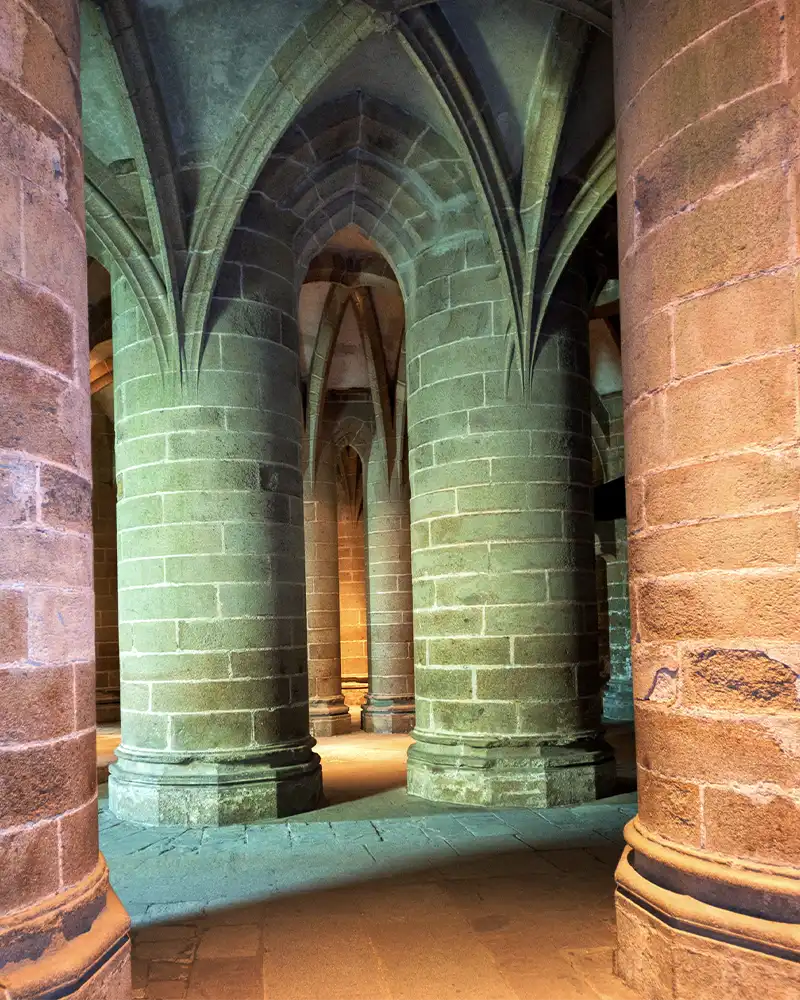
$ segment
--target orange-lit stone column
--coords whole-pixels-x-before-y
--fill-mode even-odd
[[[800,1],[615,0],[615,31],[618,164],[628,507],[635,708],[640,789],[639,816],[625,829],[628,846],[617,871],[618,972],[640,996],[653,1000],[792,998],[800,995],[800,572],[798,564],[798,332],[796,315],[798,150],[797,73],[800,66]]]
[[[98,850],[95,741],[89,372],[78,63],[78,0],[4,0],[0,8],[0,470],[0,995],[6,1000],[47,997],[123,1000],[131,995],[127,915],[109,887],[106,865]]]
[[[350,715],[342,694],[342,671],[340,633],[339,555],[335,450],[329,441],[324,441],[313,475],[307,470],[304,483],[304,511],[309,694],[310,720],[313,734],[318,738],[348,733],[351,728]]]

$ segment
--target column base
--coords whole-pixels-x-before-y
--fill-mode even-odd
[[[800,993],[800,880],[783,869],[676,848],[657,841],[636,820],[626,825],[625,836],[628,843],[617,869],[616,909],[618,945],[615,957],[615,972],[639,995],[654,1000],[749,1000],[761,996],[776,1000],[794,1000]]]
[[[319,804],[322,792],[320,757],[312,751],[313,739],[299,744],[255,752],[231,754],[213,753],[193,758],[176,754],[149,753],[120,746],[117,751],[117,761],[109,767],[109,806],[114,815],[123,820],[146,826],[173,825],[193,827],[234,825],[293,815],[313,809]]]
[[[601,739],[564,746],[555,746],[510,742],[499,745],[497,739],[475,737],[467,739],[413,732],[415,743],[408,749],[408,794],[434,801],[471,805],[538,808],[577,804],[598,799],[613,792],[616,772],[612,748]]]
[[[628,679],[627,683],[623,681],[618,683],[611,681],[603,693],[602,699],[603,711],[603,718],[613,722],[634,722],[634,703],[632,685],[632,681]]]
[[[328,737],[342,735],[350,733],[352,728],[349,710],[342,696],[329,699],[312,699],[309,708],[312,734],[316,737]]]
[[[368,695],[362,707],[361,720],[361,727],[363,731],[378,734],[404,734],[409,733],[413,730],[415,722],[415,705],[413,700],[406,699],[376,698]]]
[[[69,998],[73,1000],[129,1000],[132,991],[130,958],[129,919],[119,900],[109,885],[107,867],[101,854],[94,872],[76,886],[29,909],[5,916],[0,934],[0,987],[8,1000],[39,1000],[43,998]]]

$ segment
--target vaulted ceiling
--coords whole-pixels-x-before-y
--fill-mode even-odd
[[[248,190],[291,122],[356,91],[392,106],[431,126],[466,160],[491,214],[516,300],[517,316],[535,338],[535,301],[546,300],[562,264],[614,192],[613,104],[610,0],[278,0],[83,0],[81,70],[90,251],[112,250],[128,261],[146,259],[141,298],[161,310],[155,321],[179,331],[185,320],[198,298],[196,284],[216,280],[214,255],[221,256]],[[329,374],[329,388],[347,389],[366,385],[369,374],[353,304],[344,309]],[[388,377],[396,377],[402,337],[403,301],[396,284],[371,281],[368,295],[378,317]],[[303,373],[308,374],[331,283],[317,268],[299,291]],[[325,250],[362,262],[378,251],[355,231],[336,236]],[[220,224],[208,204],[221,201],[231,217]],[[610,385],[608,344],[598,335],[604,351],[603,385]]]

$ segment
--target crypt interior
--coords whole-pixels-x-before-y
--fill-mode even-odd
[[[796,1000],[800,993],[800,378],[798,358],[800,0],[0,0],[0,1000]]]

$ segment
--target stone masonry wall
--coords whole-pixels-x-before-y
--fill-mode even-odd
[[[101,723],[118,721],[120,716],[120,683],[118,625],[116,505],[116,487],[114,471],[114,425],[93,398],[92,403],[92,465],[93,473],[92,516],[94,555],[96,701],[97,721]]]

